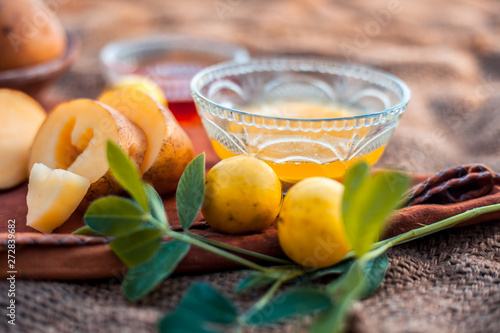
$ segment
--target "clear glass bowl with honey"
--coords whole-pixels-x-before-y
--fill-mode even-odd
[[[191,81],[191,90],[197,109],[215,152],[222,159],[241,154],[250,154],[268,163],[275,171],[284,184],[290,185],[308,177],[319,176],[342,180],[347,168],[358,161],[364,160],[372,165],[380,158],[410,99],[410,90],[404,82],[392,75],[372,68],[312,57],[278,57],[274,58],[256,58],[246,63],[229,62],[209,67],[198,73]]]

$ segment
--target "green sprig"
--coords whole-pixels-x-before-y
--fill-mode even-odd
[[[263,325],[288,318],[318,313],[311,328],[313,332],[341,332],[345,324],[345,319],[352,303],[373,293],[383,281],[389,262],[385,253],[390,247],[417,239],[451,227],[476,216],[500,210],[500,204],[477,208],[430,225],[381,241],[376,241],[387,218],[396,208],[409,184],[409,178],[399,173],[385,172],[370,176],[368,164],[361,163],[349,169],[344,180],[345,188],[342,204],[342,212],[346,234],[353,250],[345,256],[343,261],[333,266],[316,270],[307,270],[284,259],[273,257],[221,243],[189,232],[189,228],[199,213],[204,197],[205,155],[201,154],[188,165],[180,180],[176,195],[179,218],[185,232],[177,232],[170,229],[161,197],[150,185],[142,183],[137,167],[118,146],[110,141],[107,145],[107,156],[111,172],[124,189],[128,191],[132,199],[111,196],[97,200],[91,204],[85,215],[87,225],[74,232],[80,235],[105,235],[111,237],[110,247],[129,268],[122,285],[123,294],[131,301],[139,300],[153,290],[157,284],[169,277],[188,252],[191,246],[196,246],[252,269],[236,288],[237,293],[256,287],[270,286],[260,299],[246,311],[241,312],[230,299],[207,284],[197,283],[190,288],[177,309],[165,315],[159,322],[159,332],[220,332],[229,330],[240,331],[245,325]],[[322,288],[306,285],[312,281],[323,276],[340,276]],[[279,265],[274,267],[265,267],[238,255],[250,257]],[[292,285],[291,289],[279,294],[279,288],[285,284]],[[265,308],[271,303],[274,309],[270,314]]]

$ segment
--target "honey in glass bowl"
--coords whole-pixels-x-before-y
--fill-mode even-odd
[[[341,180],[350,166],[362,160],[372,165],[379,160],[406,107],[411,94],[405,83],[390,74],[363,66],[340,63],[326,59],[307,57],[295,58],[279,57],[253,59],[244,64],[226,63],[206,68],[196,75],[191,82],[191,90],[198,112],[216,154],[222,159],[241,154],[248,154],[263,160],[274,169],[285,188],[305,178],[321,176]]]
[[[365,161],[371,165],[378,161],[384,150],[385,144],[373,150],[365,152],[361,155],[357,155],[350,160],[342,161],[335,159],[319,163],[315,161],[293,155],[281,161],[273,157],[272,150],[261,149],[257,154],[261,159],[271,166],[281,180],[288,183],[295,183],[305,178],[319,176],[341,180],[345,173],[347,167],[354,162]],[[247,105],[243,105],[238,108],[252,114],[276,117],[288,117],[300,119],[345,118],[351,117],[354,113],[352,108],[334,103],[323,103],[312,100],[291,100],[273,99],[275,100],[260,101]],[[331,140],[346,138],[357,136],[361,138],[368,133],[367,129],[357,131],[347,130],[326,134],[332,136]],[[238,155],[218,142],[212,139],[211,144],[216,154],[222,159]],[[308,135],[302,137],[300,143],[289,142],[290,153],[297,149],[299,145],[309,144],[313,145],[318,135],[312,132]],[[331,151],[328,147],[319,145],[316,149],[316,156],[330,156]],[[259,133],[263,135],[273,136],[271,128],[268,133]],[[279,134],[292,135],[289,130]]]

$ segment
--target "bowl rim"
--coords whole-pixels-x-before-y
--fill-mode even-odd
[[[367,65],[337,61],[327,57],[319,56],[263,56],[251,58],[248,62],[240,63],[233,61],[229,61],[210,66],[205,68],[196,74],[192,79],[190,85],[192,95],[195,102],[198,98],[211,105],[224,110],[243,116],[250,116],[256,118],[273,119],[283,121],[318,122],[324,122],[354,120],[381,116],[392,112],[399,114],[404,111],[411,97],[411,91],[406,83],[402,80],[394,75],[382,70]],[[399,99],[399,102],[395,105],[380,111],[372,112],[366,114],[343,117],[325,118],[299,118],[272,116],[252,113],[234,108],[227,107],[215,102],[203,95],[200,91],[199,82],[201,78],[213,72],[219,71],[233,67],[246,66],[263,63],[282,62],[280,61],[299,62],[307,61],[316,64],[320,63],[347,68],[355,69],[380,76],[393,82],[400,88],[403,94]],[[317,72],[317,70],[302,70],[294,68],[289,70],[295,72]]]
[[[30,66],[1,71],[0,72],[0,84],[7,84],[11,82],[17,82],[21,80],[28,82],[29,81],[40,80],[46,77],[49,77],[62,70],[70,66],[76,59],[80,51],[81,45],[80,39],[78,37],[75,33],[66,31],[67,45],[65,52],[61,57],[51,60]]]
[[[189,35],[160,33],[158,34],[138,36],[130,38],[123,38],[112,41],[105,45],[99,52],[99,58],[101,66],[106,69],[116,72],[118,66],[124,66],[122,61],[117,57],[125,52],[132,54],[143,52],[145,50],[178,50],[180,49],[194,52],[210,54],[225,55],[229,61],[233,61],[237,63],[248,61],[250,58],[248,50],[242,45],[222,40],[212,39],[206,39]]]

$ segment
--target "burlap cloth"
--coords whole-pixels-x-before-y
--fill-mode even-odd
[[[246,45],[254,54],[271,53],[313,53],[375,65],[398,75],[410,85],[413,95],[410,105],[384,155],[381,164],[401,166],[415,172],[434,172],[448,166],[469,163],[483,163],[500,171],[500,6],[495,0],[431,1],[349,1],[333,4],[328,1],[204,1],[89,1],[52,1],[67,27],[79,33],[83,40],[84,52],[76,65],[48,95],[47,99],[57,100],[84,96],[95,97],[103,86],[97,63],[97,51],[111,39],[153,32],[183,33],[233,41]],[[352,312],[349,330],[353,332],[500,332],[500,226],[495,222],[451,230],[389,250],[391,265],[383,285],[369,299],[356,303]],[[132,304],[123,299],[118,279],[93,282],[64,282],[16,281],[17,316],[15,328],[0,320],[0,331],[29,332],[152,332],[159,315],[175,306],[193,280],[204,280],[214,284],[223,291],[230,292],[244,273],[236,271],[192,276],[177,276],[166,281],[153,293],[137,304]],[[237,298],[240,305],[246,308],[259,294],[249,293]],[[295,331],[296,323],[291,323],[259,331]],[[7,297],[0,297],[0,307],[5,309]],[[6,293],[9,286],[3,281],[0,289]]]

